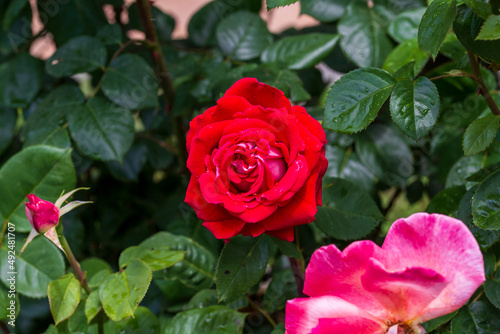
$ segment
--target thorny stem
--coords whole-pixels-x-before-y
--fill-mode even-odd
[[[152,42],[152,48],[150,49],[153,60],[155,63],[155,71],[162,89],[164,93],[167,105],[167,111],[170,109],[174,101],[175,93],[172,82],[170,78],[167,65],[160,44],[159,44],[155,27],[151,12],[151,5],[149,0],[137,0],[137,6],[140,18],[146,35],[146,39]],[[178,148],[178,158],[180,165],[184,167],[187,160],[187,153],[186,149],[185,136],[182,130],[182,118],[171,115],[171,122],[174,129],[177,140]]]
[[[257,304],[247,295],[247,298],[251,307],[258,312],[262,314],[273,327],[273,328],[277,326],[276,322],[274,321],[268,312],[263,309]]]
[[[477,83],[486,102],[492,113],[496,115],[500,115],[500,110],[493,99],[481,74],[479,60],[478,62],[478,57],[474,54],[468,51],[468,54],[472,68],[474,79]]]
[[[60,236],[59,234],[59,240],[63,249],[66,254],[67,258],[83,288],[90,296],[91,290],[87,282],[85,275],[81,269],[79,262],[78,262],[74,256],[68,243],[65,237],[61,234]]]

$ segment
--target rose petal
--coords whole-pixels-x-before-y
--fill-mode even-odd
[[[291,228],[280,229],[282,230],[270,231],[266,231],[266,234],[273,236],[279,239],[291,242],[294,240],[294,227],[289,227]]]
[[[449,284],[444,277],[432,269],[417,267],[407,268],[403,270],[395,272],[388,272],[381,263],[372,258],[365,273],[360,277],[364,288],[382,304],[385,308],[391,312],[393,316],[392,320],[399,321],[407,321],[416,318],[425,307],[440,294],[445,287]]]
[[[318,325],[327,327],[330,325],[335,326],[335,320],[340,325],[344,325],[347,330],[352,326],[356,327],[356,323],[362,322],[373,331],[359,332],[360,333],[384,333],[384,325],[383,321],[375,317],[361,308],[340,298],[332,296],[323,296],[312,298],[299,298],[288,301],[286,308],[286,316],[285,325],[287,334],[310,334]],[[351,333],[349,330],[333,331],[332,333]],[[320,325],[320,319],[333,319],[331,320],[322,320],[322,324]],[[336,329],[343,329],[338,327]]]
[[[290,109],[291,105],[289,101],[285,96],[282,91],[263,83],[258,82],[258,80],[254,78],[243,78],[234,83],[225,93],[224,96],[229,96],[234,95],[243,97],[253,105],[258,105],[267,108],[283,108]]]
[[[421,311],[419,322],[423,322],[439,316],[447,314],[461,307],[472,295],[485,279],[483,259],[480,249],[473,235],[462,221],[443,215],[437,214],[417,213],[405,219],[399,219],[391,227],[383,245],[384,252],[378,254],[377,258],[388,270],[393,271],[414,267],[421,267],[433,270],[443,276],[449,283],[435,300],[429,304],[427,308]]]
[[[385,328],[381,327],[379,323],[373,321],[365,318],[353,316],[343,317],[345,318],[323,319],[319,319],[319,325],[312,330],[311,334],[328,334],[337,333],[360,334],[381,334],[385,333]]]
[[[334,245],[324,246],[314,252],[306,271],[304,287],[304,293],[313,297],[325,295],[330,295],[339,297],[360,307],[368,311],[372,314],[380,318],[387,318],[389,314],[376,299],[365,290],[361,281],[361,277],[365,272],[370,262],[370,257],[382,250],[376,244],[370,241],[357,241],[350,245],[342,252]]]
[[[210,230],[217,239],[227,239],[235,236],[239,234],[242,230],[246,223],[237,219],[233,219],[235,220],[231,220],[211,222],[206,221],[202,224],[209,230]]]

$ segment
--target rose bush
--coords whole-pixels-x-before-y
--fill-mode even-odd
[[[291,242],[294,237],[293,227],[313,221],[317,208],[321,203],[321,181],[328,163],[324,155],[326,139],[324,131],[318,121],[314,119],[300,106],[293,106],[281,91],[251,78],[243,78],[235,83],[214,106],[192,120],[187,136],[188,164],[191,176],[185,200],[194,209],[204,225],[219,239],[227,239],[239,234],[255,236],[265,233]]]

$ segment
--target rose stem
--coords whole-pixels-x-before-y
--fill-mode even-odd
[[[478,58],[474,53],[468,52],[468,54],[472,68],[473,73],[474,75],[474,79],[477,83],[486,102],[492,113],[496,115],[500,115],[500,110],[493,99],[489,91],[483,78],[480,70],[480,66]]]
[[[268,312],[263,309],[258,305],[247,295],[246,294],[246,298],[247,298],[250,305],[253,309],[262,314],[273,327],[273,328],[277,326],[276,322],[274,321]]]
[[[67,258],[73,269],[77,277],[81,284],[81,285],[90,296],[91,291],[90,287],[88,285],[85,275],[82,271],[79,263],[74,256],[68,243],[66,239],[63,234],[59,235],[59,240],[64,251],[65,251]]]
[[[162,50],[158,40],[151,12],[151,5],[149,0],[137,0],[137,6],[140,18],[146,35],[146,39],[152,42],[150,50],[155,66],[155,71],[164,93],[167,104],[167,112],[173,105],[175,93]],[[176,117],[171,114],[171,122],[174,129],[177,140],[178,150],[177,154],[180,165],[184,167],[187,160],[187,153],[186,149],[185,136],[182,130],[183,122],[182,117]]]
[[[289,259],[294,278],[296,283],[297,289],[297,297],[301,298],[306,297],[308,297],[303,293],[304,283],[304,274],[302,273],[300,261],[295,258],[291,257],[289,257]]]

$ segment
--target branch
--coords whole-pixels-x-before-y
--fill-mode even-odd
[[[146,35],[146,39],[152,42],[151,54],[155,64],[155,71],[165,96],[167,104],[167,112],[169,111],[174,101],[175,93],[162,50],[158,40],[151,12],[151,6],[149,0],[137,0],[137,6],[140,18]],[[182,118],[171,116],[172,125],[174,129],[178,144],[178,158],[180,165],[184,167],[187,160],[186,141],[184,132],[182,130],[183,125]]]
[[[472,70],[474,75],[474,79],[479,86],[480,91],[492,113],[496,115],[500,115],[500,110],[493,99],[490,93],[482,76],[480,69],[480,65],[478,59],[476,55],[468,51],[468,54],[472,68]]]

